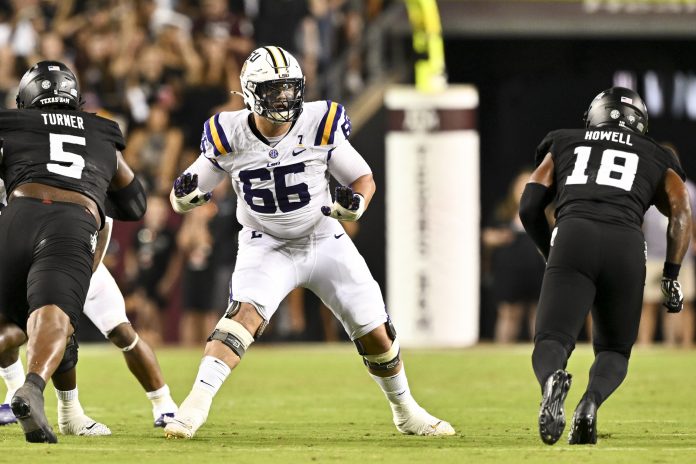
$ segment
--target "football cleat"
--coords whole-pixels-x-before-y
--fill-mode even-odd
[[[595,402],[589,399],[585,398],[577,406],[572,419],[571,428],[568,439],[569,444],[597,444],[597,411],[598,407]]]
[[[24,431],[26,441],[33,443],[57,443],[57,438],[51,427],[49,426],[45,415],[43,394],[38,387],[26,381],[25,384],[16,391],[11,401],[11,408],[13,413]]]
[[[197,431],[205,422],[207,418],[207,412],[201,409],[190,407],[180,407],[178,411],[173,418],[167,420],[164,430],[166,438],[181,438],[188,439],[192,438]]]
[[[394,414],[394,420],[397,430],[403,434],[423,436],[450,436],[455,434],[455,430],[448,422],[439,419],[431,415],[424,409],[417,404],[408,408],[410,409],[404,414],[407,418],[403,419],[398,418],[403,414]]]
[[[10,404],[4,403],[0,405],[0,426],[8,425],[12,424],[17,423],[17,420],[11,409]]]
[[[154,427],[165,427],[168,422],[175,416],[175,413],[171,412],[173,413],[164,413],[159,416],[154,422]]]
[[[82,415],[81,417],[63,423],[59,422],[59,429],[62,435],[88,436],[111,436],[111,431],[107,426],[101,423],[95,421],[86,415]]]
[[[545,384],[538,419],[540,437],[545,444],[552,445],[557,442],[562,434],[566,424],[564,408],[564,402],[571,385],[572,376],[564,370],[559,369],[549,376]]]

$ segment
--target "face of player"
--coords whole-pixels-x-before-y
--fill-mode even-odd
[[[258,93],[266,110],[265,117],[275,123],[284,123],[291,122],[297,117],[302,104],[302,84],[300,79],[286,79],[266,82],[259,86]]]

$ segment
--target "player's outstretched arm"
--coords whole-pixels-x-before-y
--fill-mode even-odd
[[[667,233],[667,250],[661,286],[665,298],[663,303],[669,312],[680,312],[683,306],[683,297],[678,279],[679,270],[683,259],[689,247],[692,230],[692,218],[688,190],[686,185],[675,171],[668,169],[663,182],[663,186],[656,192],[655,204],[662,214],[669,218]]]
[[[533,171],[521,197],[519,215],[526,232],[532,239],[547,261],[550,252],[551,232],[545,213],[545,209],[552,200],[552,187],[554,179],[554,164],[552,154],[548,153],[540,165]]]
[[[324,215],[343,221],[353,222],[358,220],[362,215],[366,209],[374,194],[376,187],[372,174],[366,174],[361,176],[348,186],[339,186],[336,188],[334,202],[332,206],[322,206],[321,210]]]
[[[175,179],[173,188],[170,193],[170,202],[174,210],[178,213],[184,213],[189,211],[210,201],[213,189],[223,180],[226,175],[224,171],[217,167],[204,155],[200,155],[198,159],[182,174]]]

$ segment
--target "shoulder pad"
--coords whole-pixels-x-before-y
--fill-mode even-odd
[[[219,156],[230,153],[233,151],[221,124],[220,123],[220,117],[221,113],[217,113],[207,120],[204,125],[204,136],[212,148],[215,156]]]
[[[319,124],[314,144],[315,146],[324,145],[329,145],[334,144],[343,138],[347,139],[350,133],[350,120],[347,115],[344,108],[341,104],[327,100],[326,103],[327,107],[325,111],[324,115]],[[345,121],[341,123],[342,133],[336,136],[339,121]]]

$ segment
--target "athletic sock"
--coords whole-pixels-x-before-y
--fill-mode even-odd
[[[58,401],[57,412],[58,410],[58,420],[59,424],[66,424],[78,419],[85,417],[84,411],[78,399],[78,389],[76,388],[72,390],[62,391],[57,389],[55,390]]]
[[[154,420],[157,420],[162,414],[169,413],[174,413],[177,411],[177,407],[171,396],[169,387],[166,383],[164,386],[156,390],[146,393],[147,398],[151,401]]]
[[[411,394],[403,363],[400,372],[393,376],[387,377],[380,377],[370,373],[371,376],[381,388],[388,400],[393,413],[395,423],[399,424],[408,419],[416,410],[420,410],[420,407]]]
[[[590,370],[590,376],[588,386],[584,397],[594,400],[599,407],[618,387],[626,377],[629,359],[621,353],[610,351],[602,351],[597,354],[594,362]]]
[[[198,373],[194,383],[193,390],[199,389],[205,391],[210,394],[211,398],[214,397],[232,370],[223,361],[211,356],[205,356],[201,361]]]
[[[542,395],[546,381],[551,374],[560,369],[565,369],[568,359],[568,355],[562,344],[558,341],[546,339],[536,343],[533,351],[532,358],[533,369],[542,390]]]
[[[23,366],[20,358],[15,363],[5,368],[0,368],[0,376],[4,381],[7,388],[7,392],[5,398],[4,403],[9,404],[16,390],[23,385],[25,378]]]
[[[213,398],[220,388],[232,370],[223,361],[211,356],[205,356],[201,361],[198,373],[190,393],[182,403],[179,409],[187,414],[186,412],[188,408],[196,409],[206,417],[211,406]]]

